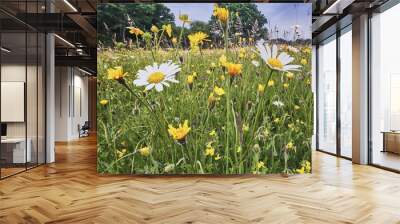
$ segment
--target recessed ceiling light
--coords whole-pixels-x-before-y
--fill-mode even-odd
[[[69,46],[73,48],[75,48],[75,45],[74,45],[70,42],[60,36],[56,34],[54,34],[54,36]]]
[[[2,52],[3,51],[7,53],[10,53],[12,51],[6,48],[2,47],[0,48]]]
[[[67,4],[74,12],[78,12],[78,10],[67,0],[63,0],[65,4]]]

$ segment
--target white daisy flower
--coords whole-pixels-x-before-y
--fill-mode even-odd
[[[258,61],[254,60],[251,61],[251,62],[255,67],[259,67],[260,63]]]
[[[170,61],[166,62],[159,65],[155,64],[146,66],[143,70],[139,70],[137,74],[137,79],[132,82],[137,86],[146,86],[145,89],[148,90],[155,88],[157,92],[161,92],[163,89],[163,85],[168,87],[170,82],[175,83],[179,83],[175,78],[175,74],[180,71],[179,65],[175,64]]]
[[[283,102],[278,100],[279,101],[273,101],[272,104],[278,107],[283,107],[284,105],[284,103]]]
[[[274,44],[271,48],[268,44],[264,46],[264,40],[261,40],[257,42],[256,46],[258,50],[261,57],[271,69],[279,71],[298,71],[301,66],[299,65],[288,65],[295,59],[287,54],[288,53],[283,52],[278,55],[278,47]]]

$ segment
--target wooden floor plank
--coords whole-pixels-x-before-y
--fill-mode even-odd
[[[318,152],[313,152],[313,175],[298,175],[285,178],[279,175],[259,176],[209,177],[194,176],[188,177],[161,177],[101,176],[96,173],[96,138],[94,136],[65,144],[56,144],[56,163],[40,167],[0,181],[0,223],[211,223],[400,223],[400,175],[368,166],[355,165],[348,161]]]

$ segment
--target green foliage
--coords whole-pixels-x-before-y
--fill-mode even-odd
[[[110,3],[108,4],[99,4],[97,9],[98,13],[97,22],[98,20],[98,41],[107,46],[112,45],[112,36],[116,33],[116,41],[120,42],[124,40],[126,36],[131,36],[127,32],[126,26],[135,26],[143,30],[149,30],[153,24],[160,27],[164,24],[174,24],[174,15],[170,11],[170,9],[159,3],[149,4],[124,4]]]

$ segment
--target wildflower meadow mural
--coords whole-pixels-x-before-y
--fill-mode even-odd
[[[233,3],[210,4],[206,3],[146,3],[114,4],[98,4],[98,161],[97,168],[99,173],[116,174],[261,174],[279,173],[290,174],[311,173],[311,137],[313,133],[313,96],[311,88],[311,4]]]

